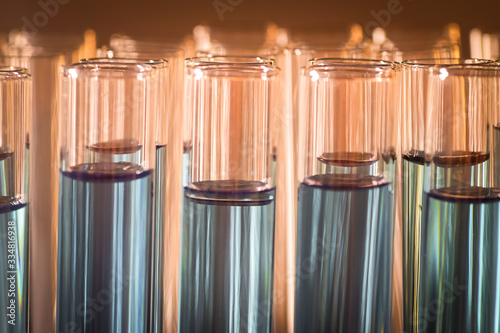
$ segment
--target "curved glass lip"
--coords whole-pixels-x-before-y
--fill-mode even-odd
[[[120,57],[106,58],[108,57],[102,57],[100,58],[94,58],[82,59],[77,63],[84,63],[107,64],[142,64],[151,65],[157,68],[162,68],[168,66],[168,60],[164,59],[148,59]]]
[[[197,79],[204,76],[215,77],[228,77],[255,78],[257,77],[265,80],[276,75],[280,72],[280,68],[275,66],[265,65],[228,65],[220,64],[216,66],[196,66],[190,67],[187,69],[193,71],[193,74],[189,73],[189,75],[193,75]]]
[[[14,78],[12,79],[19,78],[28,78],[31,76],[25,68],[14,66],[0,66],[0,77],[3,78]]]
[[[62,67],[63,75],[75,77],[81,74],[95,75],[101,72],[111,73],[115,72],[118,74],[124,74],[124,73],[136,75],[151,75],[153,71],[157,69],[158,64],[153,61],[142,62],[135,59],[121,59],[117,60],[116,58],[92,58],[94,59],[85,60]]]
[[[210,76],[239,77],[253,77],[257,76],[263,78],[271,77],[279,73],[280,69],[276,65],[274,59],[256,56],[219,56],[215,57],[196,57],[186,59],[186,69],[194,72],[195,77],[206,75]]]
[[[273,58],[257,56],[242,56],[220,55],[208,56],[187,58],[185,61],[186,67],[203,66],[263,66],[275,66],[276,64]]]
[[[378,78],[391,76],[397,65],[396,63],[389,61],[370,59],[344,58],[315,58],[310,60],[309,60],[304,69],[311,74],[313,78],[320,73],[334,73],[351,75],[349,73],[356,74],[351,78],[358,77],[363,77],[367,78],[372,77],[378,77]]]
[[[444,80],[448,75],[459,76],[500,76],[500,66],[495,65],[494,61],[487,59],[465,58],[443,58],[441,59],[424,59],[410,60],[406,61],[401,64],[403,68],[423,69],[433,75],[439,75]],[[454,62],[456,63],[449,63],[441,64],[442,61]],[[413,61],[416,63],[408,63]]]
[[[314,58],[309,60],[307,66],[310,67],[332,67],[370,69],[380,68],[391,69],[394,67],[394,62],[382,60],[373,59],[353,58]]]
[[[401,63],[403,66],[416,67],[480,67],[486,65],[490,65],[493,61],[488,59],[470,58],[429,58],[425,59],[409,59],[405,60]],[[442,63],[447,62],[449,63]]]

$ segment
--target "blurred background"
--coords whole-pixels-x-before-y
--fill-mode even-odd
[[[336,0],[311,0],[307,1],[291,0],[186,0],[182,1],[166,0],[115,0],[111,1],[91,0],[6,0],[0,2],[0,11],[3,15],[0,21],[0,33],[25,26],[28,31],[36,30],[46,32],[61,30],[79,32],[91,27],[97,34],[97,45],[103,45],[107,43],[111,34],[119,32],[137,35],[145,34],[169,39],[183,36],[190,33],[195,25],[203,23],[212,26],[229,27],[233,26],[262,27],[262,24],[272,22],[291,29],[316,28],[337,28],[344,31],[350,23],[359,23],[366,31],[371,31],[375,25],[385,27],[388,31],[404,29],[439,29],[446,23],[455,22],[460,25],[463,37],[472,29],[477,27],[484,31],[495,32],[500,30],[500,2],[493,0],[479,1],[383,0],[360,0],[356,1]],[[462,39],[464,55],[468,55],[469,49],[468,38]]]

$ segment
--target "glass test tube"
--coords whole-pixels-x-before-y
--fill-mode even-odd
[[[223,62],[199,61],[195,58],[186,61],[186,77],[191,79],[189,88],[193,102],[189,108],[193,118],[190,157],[189,183],[185,188],[184,206],[181,233],[181,264],[179,306],[179,332],[221,332],[230,331],[271,332],[272,314],[274,224],[274,203],[275,191],[272,176],[272,148],[270,134],[271,101],[270,96],[278,69],[274,64],[251,64],[239,62]]]
[[[54,322],[46,319],[55,316],[57,261],[57,232],[57,215],[59,183],[59,177],[58,166],[59,158],[57,146],[59,108],[58,104],[59,84],[59,67],[64,64],[64,57],[56,53],[33,53],[29,55],[16,55],[0,57],[0,62],[10,66],[26,68],[32,76],[32,95],[30,109],[30,134],[25,144],[30,151],[29,165],[30,203],[29,207],[30,215],[30,247],[31,257],[37,259],[30,262],[30,330],[35,333],[55,332]]]
[[[0,307],[2,311],[0,318],[0,331],[8,333],[28,333],[28,315],[29,247],[28,179],[29,169],[29,149],[27,143],[29,124],[29,113],[31,93],[31,78],[25,69],[0,66]]]
[[[316,59],[311,61],[302,73],[299,145],[299,181],[298,200],[295,311],[295,332],[325,332],[349,330],[360,332],[373,332],[390,331],[391,319],[394,204],[394,171],[396,156],[395,149],[397,130],[394,89],[395,70],[392,63],[370,60],[330,59]]]
[[[299,97],[300,93],[299,84],[300,72],[310,59],[324,57],[339,57],[352,58],[361,57],[361,51],[339,46],[349,44],[348,34],[343,34],[335,44],[329,38],[330,44],[322,38],[317,38],[314,42],[308,41],[295,42],[278,53],[277,60],[278,64],[282,70],[280,81],[282,98],[279,102],[281,109],[279,116],[272,119],[278,119],[281,130],[281,134],[277,143],[278,160],[277,187],[275,251],[280,251],[280,248],[284,248],[285,265],[284,274],[281,276],[279,252],[277,252],[275,263],[275,280],[283,280],[286,287],[287,318],[286,325],[290,331],[293,327],[295,283],[293,276],[295,269],[296,254],[295,241],[296,237],[297,191],[296,173],[297,167],[299,114]],[[308,34],[305,40],[317,35]],[[286,245],[280,246],[281,241]]]
[[[153,331],[162,331],[162,325],[168,331],[175,331],[177,323],[178,287],[179,270],[180,226],[182,199],[182,167],[183,159],[189,154],[183,153],[182,140],[185,131],[183,118],[186,114],[183,112],[184,66],[185,52],[184,48],[176,44],[167,44],[156,41],[141,41],[131,37],[122,35],[112,35],[110,42],[115,57],[120,57],[150,59],[165,59],[168,63],[168,82],[165,86],[167,107],[165,121],[157,122],[157,133],[167,136],[158,142],[162,143],[157,146],[156,169],[157,182],[156,187],[156,221],[163,221],[164,228],[163,237],[163,293],[154,297],[163,297],[164,301],[155,310],[158,315],[163,312],[164,319]],[[164,194],[162,199],[161,190],[169,194]],[[164,205],[159,204],[163,199]]]
[[[60,178],[58,283],[57,304],[57,331],[116,332],[150,332],[152,326],[151,319],[152,268],[154,239],[154,219],[155,117],[154,102],[155,76],[159,74],[154,65],[139,62],[89,61],[67,66],[62,73],[62,91],[60,125],[60,149],[61,159]]]
[[[275,330],[284,331],[291,327],[287,322],[287,306],[289,302],[287,298],[287,289],[293,289],[293,282],[289,277],[287,268],[288,254],[287,245],[288,237],[287,233],[295,223],[295,213],[293,209],[296,202],[294,195],[294,180],[292,164],[292,140],[293,136],[285,137],[283,130],[290,118],[285,114],[286,106],[282,87],[284,83],[281,73],[277,78],[278,82],[273,85],[271,93],[273,106],[270,115],[270,134],[272,145],[272,173],[276,186],[275,215],[274,260],[274,274],[273,293],[276,297],[273,306],[273,326]],[[282,61],[285,65],[284,55],[281,51],[272,56],[270,53],[279,51],[275,49],[255,49],[244,50],[249,54],[255,54],[251,56],[222,56],[210,55],[206,57],[197,59],[197,61],[224,62],[231,62],[253,64],[273,64],[274,60],[270,58],[277,56],[276,63]],[[184,132],[188,135],[188,140],[191,133],[190,128],[189,112],[185,112]],[[186,162],[184,168],[184,174],[188,175],[189,165],[189,150],[184,154]],[[192,99],[189,93],[186,93],[186,106]],[[232,47],[227,49],[228,53],[236,50]],[[246,54],[241,50],[237,50],[236,54]],[[263,52],[261,56],[254,56],[259,52]]]
[[[412,321],[415,332],[493,332],[499,330],[500,296],[497,280],[500,267],[500,250],[498,246],[500,234],[500,191],[489,188],[490,140],[491,132],[489,114],[491,87],[491,74],[496,72],[492,65],[462,64],[438,64],[429,70],[426,89],[427,97],[424,156],[424,185],[422,221],[419,230],[420,235],[418,285]]]
[[[131,64],[143,63],[154,67],[156,73],[153,80],[154,87],[151,87],[152,95],[152,111],[155,116],[154,125],[155,123],[156,161],[155,170],[154,231],[153,266],[153,294],[152,312],[153,314],[152,326],[153,324],[152,332],[162,332],[164,287],[163,282],[163,254],[165,212],[167,209],[166,174],[167,156],[166,152],[167,140],[167,105],[168,83],[168,62],[164,60],[130,59],[125,58],[95,58],[82,61],[83,62],[118,64],[128,63]]]
[[[417,315],[415,306],[416,296],[419,292],[418,280],[420,263],[419,257],[420,245],[420,227],[422,219],[423,207],[424,165],[425,127],[427,123],[428,92],[427,87],[430,72],[433,67],[441,65],[462,64],[488,64],[487,60],[448,58],[430,58],[426,59],[404,61],[401,67],[401,71],[403,86],[402,123],[403,129],[402,134],[402,188],[403,244],[403,265],[404,321],[405,331],[413,332],[412,318]]]

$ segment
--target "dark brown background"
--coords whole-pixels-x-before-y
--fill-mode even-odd
[[[41,2],[60,2],[54,16],[49,16],[46,24],[40,27],[38,31],[48,31],[69,30],[77,32],[87,28],[92,28],[97,31],[98,45],[106,44],[110,33],[121,32],[140,35],[179,36],[189,32],[194,25],[201,23],[230,28],[236,25],[257,26],[273,21],[278,24],[293,28],[312,27],[319,27],[343,29],[349,23],[358,23],[365,27],[367,23],[374,20],[372,13],[387,9],[389,3],[396,0],[355,1],[339,0],[218,0],[227,3],[237,4],[232,11],[226,11],[222,22],[214,7],[213,0],[115,0],[111,1],[97,0],[41,0]],[[461,26],[465,50],[468,50],[467,36],[471,28],[478,27],[491,32],[500,30],[500,0],[478,1],[399,0],[401,9],[399,14],[392,15],[387,25],[387,30],[425,28],[433,28],[440,29],[445,23],[456,22]],[[0,33],[23,26],[23,19],[32,22],[34,15],[43,10],[39,2],[35,0],[0,0]]]

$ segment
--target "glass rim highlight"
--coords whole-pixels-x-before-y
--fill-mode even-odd
[[[158,59],[134,58],[122,57],[103,57],[99,58],[89,58],[80,60],[78,63],[94,63],[105,64],[109,63],[132,64],[137,64],[135,63],[150,65],[159,66],[168,64],[168,60],[160,58]]]
[[[252,78],[259,77],[264,80],[265,80],[276,75],[280,72],[280,68],[277,67],[272,59],[270,63],[246,63],[224,62],[218,62],[210,61],[204,62],[192,61],[192,59],[186,59],[186,70],[193,71],[188,75],[194,75],[194,79],[199,79],[204,76],[215,77],[231,77]]]
[[[28,72],[27,69],[21,67],[7,66],[0,66],[0,77],[3,78],[13,78],[11,79],[20,78],[28,78],[31,76]]]
[[[308,61],[307,65],[303,69],[310,74],[313,81],[317,80],[321,74],[328,77],[331,75],[333,77],[349,79],[362,78],[368,79],[373,78],[378,79],[391,77],[394,74],[397,64],[393,62],[389,61],[369,59],[341,58],[315,58]]]
[[[92,76],[105,72],[111,75],[121,75],[125,74],[134,75],[151,75],[154,70],[158,68],[158,63],[153,61],[149,62],[133,61],[133,59],[123,59],[119,61],[113,61],[113,58],[97,58],[93,60],[87,60],[79,62],[66,66],[62,66],[63,76],[78,76],[81,74]]]
[[[252,56],[242,56],[222,55],[218,55],[212,56],[206,55],[208,56],[204,56],[188,58],[185,61],[186,67],[205,66],[259,66],[264,65],[271,66],[275,66],[276,64],[274,59],[268,57]]]
[[[488,59],[470,58],[426,58],[422,59],[410,59],[404,60],[401,64],[407,67],[443,67],[466,66],[474,66],[478,67],[488,65],[492,65],[493,61]]]

